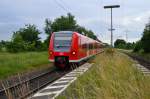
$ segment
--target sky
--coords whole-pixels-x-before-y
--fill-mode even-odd
[[[129,42],[140,40],[141,37],[146,23],[150,20],[150,0],[0,0],[0,40],[11,40],[12,35],[14,31],[16,31],[20,28],[24,27],[25,24],[35,24],[37,27],[41,32],[40,36],[42,41],[43,40],[48,36],[44,33],[44,22],[46,18],[53,20],[58,17],[62,15],[66,15],[68,12],[72,13],[77,21],[78,24],[92,30],[98,37],[101,41],[108,43],[110,43],[110,31],[107,30],[110,28],[110,10],[108,9],[104,9],[103,6],[108,5],[120,5],[120,8],[117,8],[113,9],[113,27],[116,31],[113,31],[114,38],[114,42],[117,39],[123,39]]]

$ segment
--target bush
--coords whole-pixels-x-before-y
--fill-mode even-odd
[[[135,45],[134,43],[127,43],[126,45],[126,49],[133,49]]]
[[[24,51],[24,44],[20,43],[12,42],[8,44],[7,47],[7,51],[10,52],[14,52],[15,53]]]
[[[5,52],[6,50],[6,44],[9,43],[2,40],[0,43],[0,52]]]
[[[13,52],[15,53],[19,52],[32,51],[42,51],[46,50],[45,43],[43,43],[39,40],[40,38],[39,39],[38,34],[40,34],[39,30],[35,28],[37,27],[33,25],[27,25],[23,28],[20,28],[18,31],[14,32],[12,39],[12,41],[11,42],[7,44],[7,49],[9,52]]]
[[[147,24],[144,30],[142,39],[141,40],[142,46],[144,50],[144,52],[148,53],[149,51],[150,53],[150,45],[149,47],[150,41],[150,23],[148,24]]]
[[[121,39],[117,39],[114,44],[115,48],[125,48],[126,44],[125,40]]]
[[[140,41],[136,42],[136,43],[133,51],[136,52],[140,51],[142,49],[142,45],[141,41]]]

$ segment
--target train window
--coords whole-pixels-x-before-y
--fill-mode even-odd
[[[93,46],[91,42],[89,45],[89,49],[93,49]]]
[[[72,33],[55,33],[54,38],[54,49],[55,51],[64,52],[68,52],[70,49],[72,37]]]
[[[85,43],[86,44],[82,44],[82,48],[85,49],[87,48],[87,44]]]

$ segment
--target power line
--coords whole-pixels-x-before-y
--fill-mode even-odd
[[[97,5],[98,5],[99,8],[99,4],[101,7],[103,4],[103,0],[95,0]],[[100,39],[104,39],[103,33],[100,32],[102,31],[98,32],[98,34],[96,34],[96,36],[102,38]],[[100,9],[96,10],[99,11],[99,10]],[[102,15],[101,13],[100,15]],[[101,10],[102,12],[102,9]],[[101,27],[100,26],[100,28],[101,28]]]
[[[126,36],[126,42],[128,42],[128,34],[129,30],[125,30]]]
[[[71,11],[72,12],[70,8],[63,0],[58,0],[65,6],[67,6],[65,7],[69,9],[69,13]]]
[[[64,6],[56,0],[53,0],[58,6],[68,13],[70,11],[67,10],[65,6]]]

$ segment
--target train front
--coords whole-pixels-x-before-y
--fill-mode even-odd
[[[63,32],[54,32],[51,37],[50,41],[49,52],[49,59],[50,61],[55,63],[55,66],[60,68],[64,68],[68,66],[69,66],[69,59],[70,59],[72,54],[76,54],[74,53],[76,52],[72,53],[72,46],[73,48],[72,44],[73,32],[67,32],[61,31]]]

